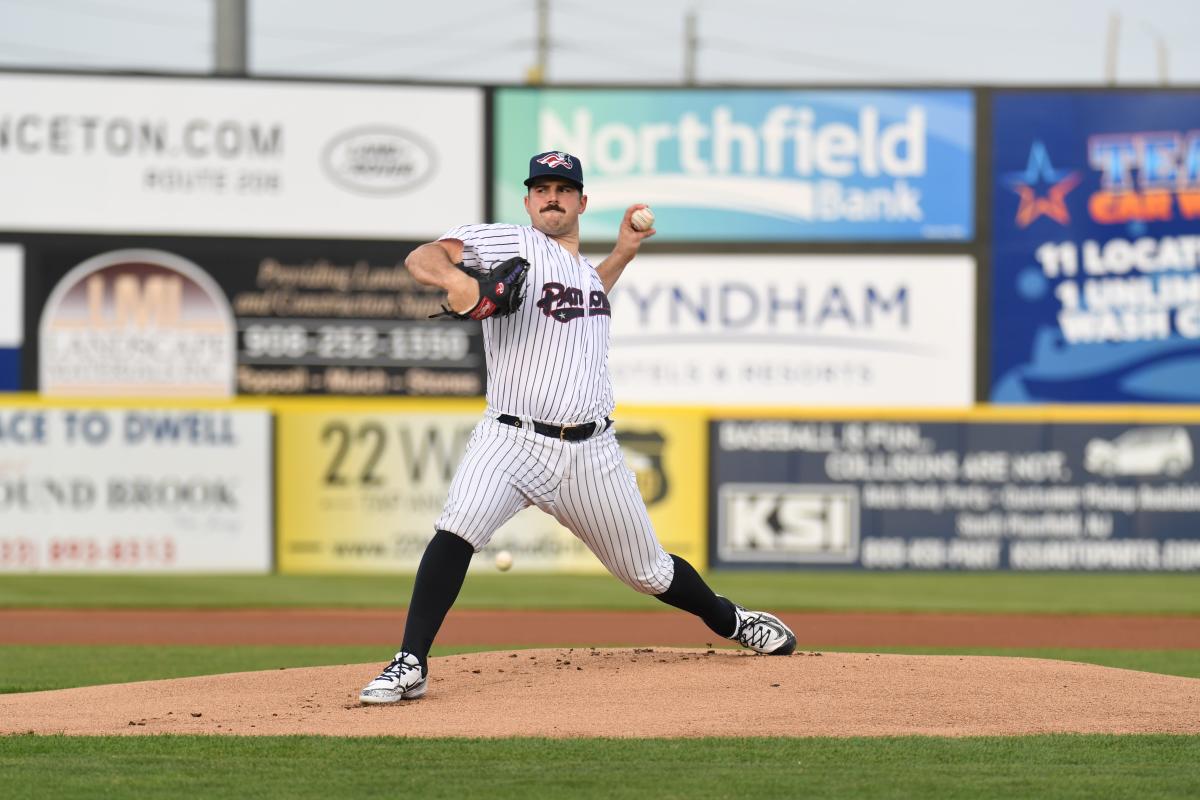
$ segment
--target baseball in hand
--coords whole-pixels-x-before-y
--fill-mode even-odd
[[[634,229],[638,231],[644,231],[649,229],[653,226],[655,219],[655,215],[649,207],[644,207],[634,211],[631,216],[631,224]]]
[[[507,550],[499,550],[495,556],[495,564],[498,570],[502,571],[507,571],[512,567],[513,561],[513,555]]]

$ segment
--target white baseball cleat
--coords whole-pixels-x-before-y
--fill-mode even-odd
[[[427,688],[427,677],[416,656],[411,653],[400,651],[378,677],[371,681],[360,693],[360,704],[389,704],[398,702],[404,699],[415,699],[424,695]]]
[[[794,652],[797,643],[794,633],[777,617],[767,612],[749,611],[740,605],[734,604],[736,621],[736,629],[730,639],[761,654],[776,655],[789,655]]]

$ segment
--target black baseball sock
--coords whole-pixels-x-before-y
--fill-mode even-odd
[[[474,552],[472,545],[457,535],[439,529],[426,548],[417,571],[403,638],[402,649],[417,656],[423,669],[427,670],[427,658],[433,642],[446,615],[458,596]]]
[[[656,596],[660,601],[689,612],[700,617],[711,630],[718,635],[727,638],[733,634],[736,624],[733,604],[729,600],[714,593],[692,566],[680,557],[671,554],[674,565],[674,576],[671,584],[667,591]]]

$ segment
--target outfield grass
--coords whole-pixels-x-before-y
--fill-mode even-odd
[[[719,571],[708,576],[713,588],[745,605],[780,610],[1108,614],[1200,615],[1200,574],[1103,574],[783,572]],[[239,576],[7,575],[0,583],[0,608],[152,608],[399,607],[407,604],[412,588],[412,576]],[[662,610],[660,604],[604,575],[576,576],[483,573],[468,575],[457,608],[614,609]]]
[[[118,737],[72,738],[24,736],[0,738],[0,768],[7,798],[137,798],[191,796],[226,798],[418,797],[423,798],[604,798],[778,798],[809,797],[899,798],[1082,798],[1115,797],[1193,798],[1200,795],[1200,737],[1050,735],[1014,738],[763,739],[569,740],[519,739],[486,740],[338,739],[315,737]]]
[[[282,668],[344,664],[384,664],[392,652],[377,646],[253,646],[219,647],[207,646],[89,645],[86,650],[86,669],[81,669],[78,645],[0,645],[0,693],[26,692],[115,683]],[[859,649],[868,652],[1018,656],[1067,660],[1188,677],[1200,678],[1200,650],[1129,651],[1096,649],[999,648],[907,648]],[[504,650],[509,648],[485,647],[438,647],[434,649],[433,656],[481,650]]]

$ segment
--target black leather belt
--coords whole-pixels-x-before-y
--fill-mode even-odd
[[[565,441],[580,441],[585,440],[594,435],[608,429],[612,423],[611,419],[606,418],[602,429],[597,423],[588,423],[572,426],[560,426],[539,422],[533,422],[533,428],[536,433]],[[516,416],[501,414],[495,418],[501,423],[519,428],[524,427],[526,423]]]

